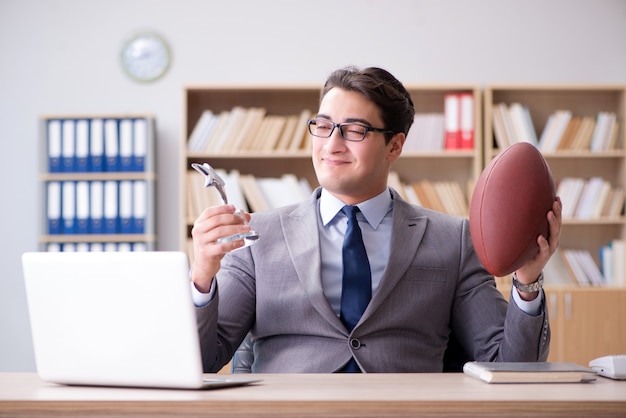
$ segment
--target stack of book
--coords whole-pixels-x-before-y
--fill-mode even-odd
[[[626,192],[621,186],[613,186],[607,181],[600,177],[594,177],[587,179],[579,178],[565,177],[559,183],[557,187],[557,195],[560,196],[563,203],[563,219],[576,219],[589,220],[605,218],[616,218],[622,215],[624,207]]]
[[[407,183],[402,182],[398,174],[392,171],[389,175],[388,182],[389,186],[393,188],[400,194],[402,198],[413,204],[457,216],[466,218],[469,214],[469,207],[467,198],[460,184],[453,181],[431,181],[425,179],[417,182]],[[472,189],[469,183],[467,190]]]
[[[560,151],[585,151],[598,152],[607,151],[619,148],[618,137],[619,124],[615,112],[600,112],[595,116],[578,116],[567,110],[558,110],[550,115],[541,135],[537,137],[533,122],[528,107],[518,103],[507,104],[498,102],[493,109],[493,125],[496,144],[502,150],[517,142],[529,142],[536,146],[544,153],[550,153]]]
[[[212,154],[229,154],[247,152],[273,152],[277,151],[294,152],[310,149],[307,132],[307,122],[312,116],[312,111],[304,110],[297,115],[268,115],[265,108],[247,108],[236,106],[230,110],[216,113],[210,110],[205,110],[194,127],[187,142],[187,147],[189,152]]]
[[[227,171],[222,169],[215,169],[225,182],[225,186],[229,201],[228,203],[246,211],[258,212],[276,208],[303,201],[311,195],[312,189],[306,178],[299,179],[293,174],[285,174],[279,178],[265,177],[256,177],[250,174],[241,174],[236,170]],[[187,190],[188,211],[187,216],[191,223],[208,207],[222,204],[220,195],[214,187],[204,188],[204,178],[195,171],[188,171]]]

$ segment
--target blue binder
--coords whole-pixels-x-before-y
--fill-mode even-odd
[[[85,172],[89,171],[89,119],[80,119],[76,121],[75,132],[75,139],[76,143],[75,152],[76,157],[75,162],[75,171],[80,172]]]
[[[75,134],[75,121],[71,119],[66,119],[62,121],[62,172],[76,172],[76,154],[75,147],[76,149]]]
[[[78,181],[76,184],[76,234],[88,234],[89,230],[89,215],[90,211],[89,204],[89,183],[86,181]]]
[[[62,233],[61,222],[61,207],[62,203],[61,188],[61,183],[57,181],[52,181],[47,183],[47,212],[48,234],[53,235],[60,234]]]
[[[49,172],[54,173],[62,171],[61,154],[62,147],[61,120],[49,120],[47,123],[47,148],[48,158]]]
[[[109,180],[104,182],[104,234],[114,234],[118,233],[119,216],[118,207],[118,181]]]
[[[104,125],[102,119],[93,119],[90,121],[89,144],[89,148],[90,162],[89,167],[92,172],[105,172],[104,149]]]
[[[147,145],[148,141],[147,134],[147,119],[135,119],[133,125],[133,171],[141,172],[145,171],[145,161],[147,150]]]
[[[119,134],[118,119],[108,119],[104,121],[104,142],[105,164],[105,170],[108,172],[115,172],[119,171],[120,162],[119,161],[120,157],[119,150]]]
[[[146,233],[145,226],[147,210],[147,186],[146,181],[142,180],[133,181],[133,225],[132,232],[138,234],[142,234]]]
[[[133,185],[131,181],[124,180],[119,182],[119,207],[120,233],[125,234],[129,234],[133,232],[133,222],[132,218],[133,212]]]
[[[104,185],[102,181],[89,181],[90,188],[89,229],[89,234],[104,234]]]
[[[77,232],[76,217],[76,185],[74,181],[63,181],[61,185],[62,201],[62,209],[61,213],[62,217],[62,234],[74,234]]]
[[[120,171],[127,172],[133,171],[133,123],[132,119],[121,119],[119,122],[119,140],[120,168],[119,166]]]

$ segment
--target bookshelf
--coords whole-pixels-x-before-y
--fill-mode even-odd
[[[566,178],[577,178],[588,179],[598,176],[606,180],[614,187],[624,187],[626,182],[626,160],[624,123],[626,119],[626,86],[620,85],[487,85],[484,90],[484,161],[488,162],[500,151],[494,127],[494,120],[500,104],[518,103],[526,107],[530,114],[533,128],[539,142],[551,116],[558,110],[570,111],[572,116],[596,118],[600,111],[615,113],[618,124],[614,146],[600,151],[571,147],[544,148],[542,152],[550,167],[557,187]],[[626,287],[581,285],[573,280],[564,280],[555,284],[555,272],[546,275],[546,293],[552,333],[552,340],[549,361],[567,361],[585,365],[594,358],[609,354],[626,352],[626,331],[623,325]],[[590,253],[597,266],[601,266],[600,249],[612,240],[624,240],[626,236],[626,220],[622,207],[618,215],[604,216],[589,219],[576,216],[564,217],[560,248],[560,254],[565,249],[585,250]],[[505,278],[498,278],[502,293],[508,297],[510,290],[510,281]],[[613,256],[624,261],[626,255],[623,250]],[[549,263],[556,261],[556,254]],[[620,281],[624,282],[623,271]]]
[[[41,201],[39,247],[40,251],[155,251],[156,242],[155,221],[155,141],[154,118],[150,115],[108,115],[48,115],[40,117],[40,172],[39,181]]]
[[[617,126],[614,145],[610,148],[596,151],[571,147],[565,147],[542,152],[551,169],[557,190],[564,179],[573,178],[587,181],[594,177],[602,178],[615,189],[623,189],[626,185],[626,159],[624,129],[623,125],[626,120],[626,87],[621,85],[490,85],[484,89],[484,128],[485,134],[484,161],[489,162],[499,151],[494,121],[500,103],[509,104],[518,103],[528,108],[532,121],[532,126],[539,140],[538,147],[542,149],[541,138],[551,116],[558,110],[567,110],[574,117],[597,119],[600,112],[611,112],[616,116]],[[624,240],[626,236],[626,220],[624,216],[622,200],[617,214],[588,217],[580,216],[580,212],[575,211],[569,216],[564,216],[560,249],[588,250],[596,264],[600,267],[602,262],[600,252],[601,248],[613,240]],[[565,211],[574,207],[578,198],[562,196]],[[623,250],[615,256],[623,260],[625,255]],[[622,277],[618,282],[624,282]]]
[[[241,176],[250,174],[256,177],[280,177],[286,174],[293,174],[299,179],[305,178],[312,189],[318,186],[312,164],[308,146],[306,128],[302,127],[300,132],[304,135],[301,147],[284,150],[233,150],[207,153],[206,149],[190,149],[189,142],[195,128],[205,111],[209,110],[215,114],[231,111],[237,107],[250,108],[262,108],[267,116],[297,116],[308,110],[312,116],[318,108],[321,85],[275,86],[235,86],[191,85],[183,88],[183,125],[181,157],[182,179],[180,200],[182,217],[181,234],[181,247],[189,249],[191,228],[197,215],[190,210],[189,187],[194,175],[190,164],[207,162],[215,168],[227,171],[236,170]],[[447,149],[442,145],[441,149],[416,150],[406,147],[401,158],[392,165],[392,171],[397,174],[402,186],[423,180],[446,182],[455,182],[460,185],[465,199],[469,202],[468,189],[478,177],[482,168],[481,91],[476,85],[406,85],[414,101],[416,114],[444,114],[444,103],[446,96],[453,93],[470,95],[473,100],[473,111],[470,119],[474,140],[471,148],[461,149]],[[201,189],[196,184],[191,191],[201,193],[212,193]]]

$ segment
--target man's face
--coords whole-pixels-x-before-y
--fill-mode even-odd
[[[345,141],[336,127],[332,134],[329,138],[312,137],[312,160],[320,185],[347,204],[356,204],[375,196],[385,191],[390,164],[399,157],[404,140],[404,134],[395,134],[389,144],[385,144],[384,133],[369,131],[362,142]],[[385,128],[378,107],[359,93],[333,88],[322,99],[317,117],[337,123],[355,122],[370,127]]]

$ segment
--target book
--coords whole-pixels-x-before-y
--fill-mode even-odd
[[[461,136],[459,124],[460,104],[460,99],[458,94],[453,93],[445,94],[444,101],[444,116],[445,120],[444,124],[445,140],[444,144],[445,149],[450,150],[459,149],[461,146]]]
[[[473,361],[465,363],[463,369],[463,373],[487,383],[577,383],[594,381],[596,378],[596,373],[591,369],[574,363],[564,362],[482,362]]]
[[[460,148],[465,149],[474,149],[474,99],[473,94],[467,93],[459,94],[459,131],[460,139],[459,137]]]

